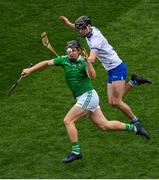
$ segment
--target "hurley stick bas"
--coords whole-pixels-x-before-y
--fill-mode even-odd
[[[41,35],[41,40],[43,45],[49,49],[54,55],[58,57],[59,56],[55,50],[50,43],[47,36],[46,32],[43,32]]]
[[[10,96],[20,82],[23,78],[23,76],[20,76],[20,77],[10,88],[8,92],[8,96]],[[32,65],[31,63],[28,67],[28,68],[32,66]]]

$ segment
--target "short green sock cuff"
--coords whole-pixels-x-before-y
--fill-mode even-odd
[[[126,123],[125,128],[126,130],[136,132],[136,127],[132,124],[130,124]]]
[[[77,142],[72,142],[72,146],[80,145],[79,144],[78,140]]]
[[[72,151],[75,153],[79,154],[80,152],[80,147],[79,142],[72,142]]]

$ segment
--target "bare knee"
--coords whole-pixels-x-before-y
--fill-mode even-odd
[[[109,106],[110,105],[113,107],[120,107],[121,103],[121,100],[113,99],[115,100],[109,100],[108,104],[109,102]]]
[[[69,126],[72,122],[69,118],[65,117],[64,120],[64,122],[65,126]]]
[[[108,101],[109,105],[112,105],[110,106],[115,107],[115,102],[111,100]]]

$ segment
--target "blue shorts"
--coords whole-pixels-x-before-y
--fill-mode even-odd
[[[126,80],[127,72],[127,68],[126,64],[122,62],[122,63],[115,68],[108,71],[108,83],[110,84],[113,82],[111,81]]]

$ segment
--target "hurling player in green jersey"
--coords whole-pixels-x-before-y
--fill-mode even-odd
[[[46,60],[39,63],[29,68],[23,70],[21,74],[24,77],[28,76],[31,73],[45,67],[50,66],[60,66],[64,69],[64,73],[66,81],[72,93],[76,100],[76,102],[73,106],[68,112],[64,118],[64,123],[70,140],[72,145],[72,149],[68,156],[61,162],[68,163],[82,158],[81,150],[78,138],[78,133],[76,128],[75,123],[79,118],[87,114],[93,123],[103,130],[125,130],[134,132],[139,135],[144,136],[146,132],[144,132],[133,124],[127,124],[116,120],[112,120],[108,121],[101,111],[99,104],[99,98],[97,93],[93,87],[91,79],[93,79],[96,77],[96,73],[93,67],[88,58],[87,52],[83,50],[84,58],[80,55],[82,50],[80,45],[78,41],[74,40],[67,42],[66,48],[67,54],[66,56],[60,56],[54,59],[50,60]]]

